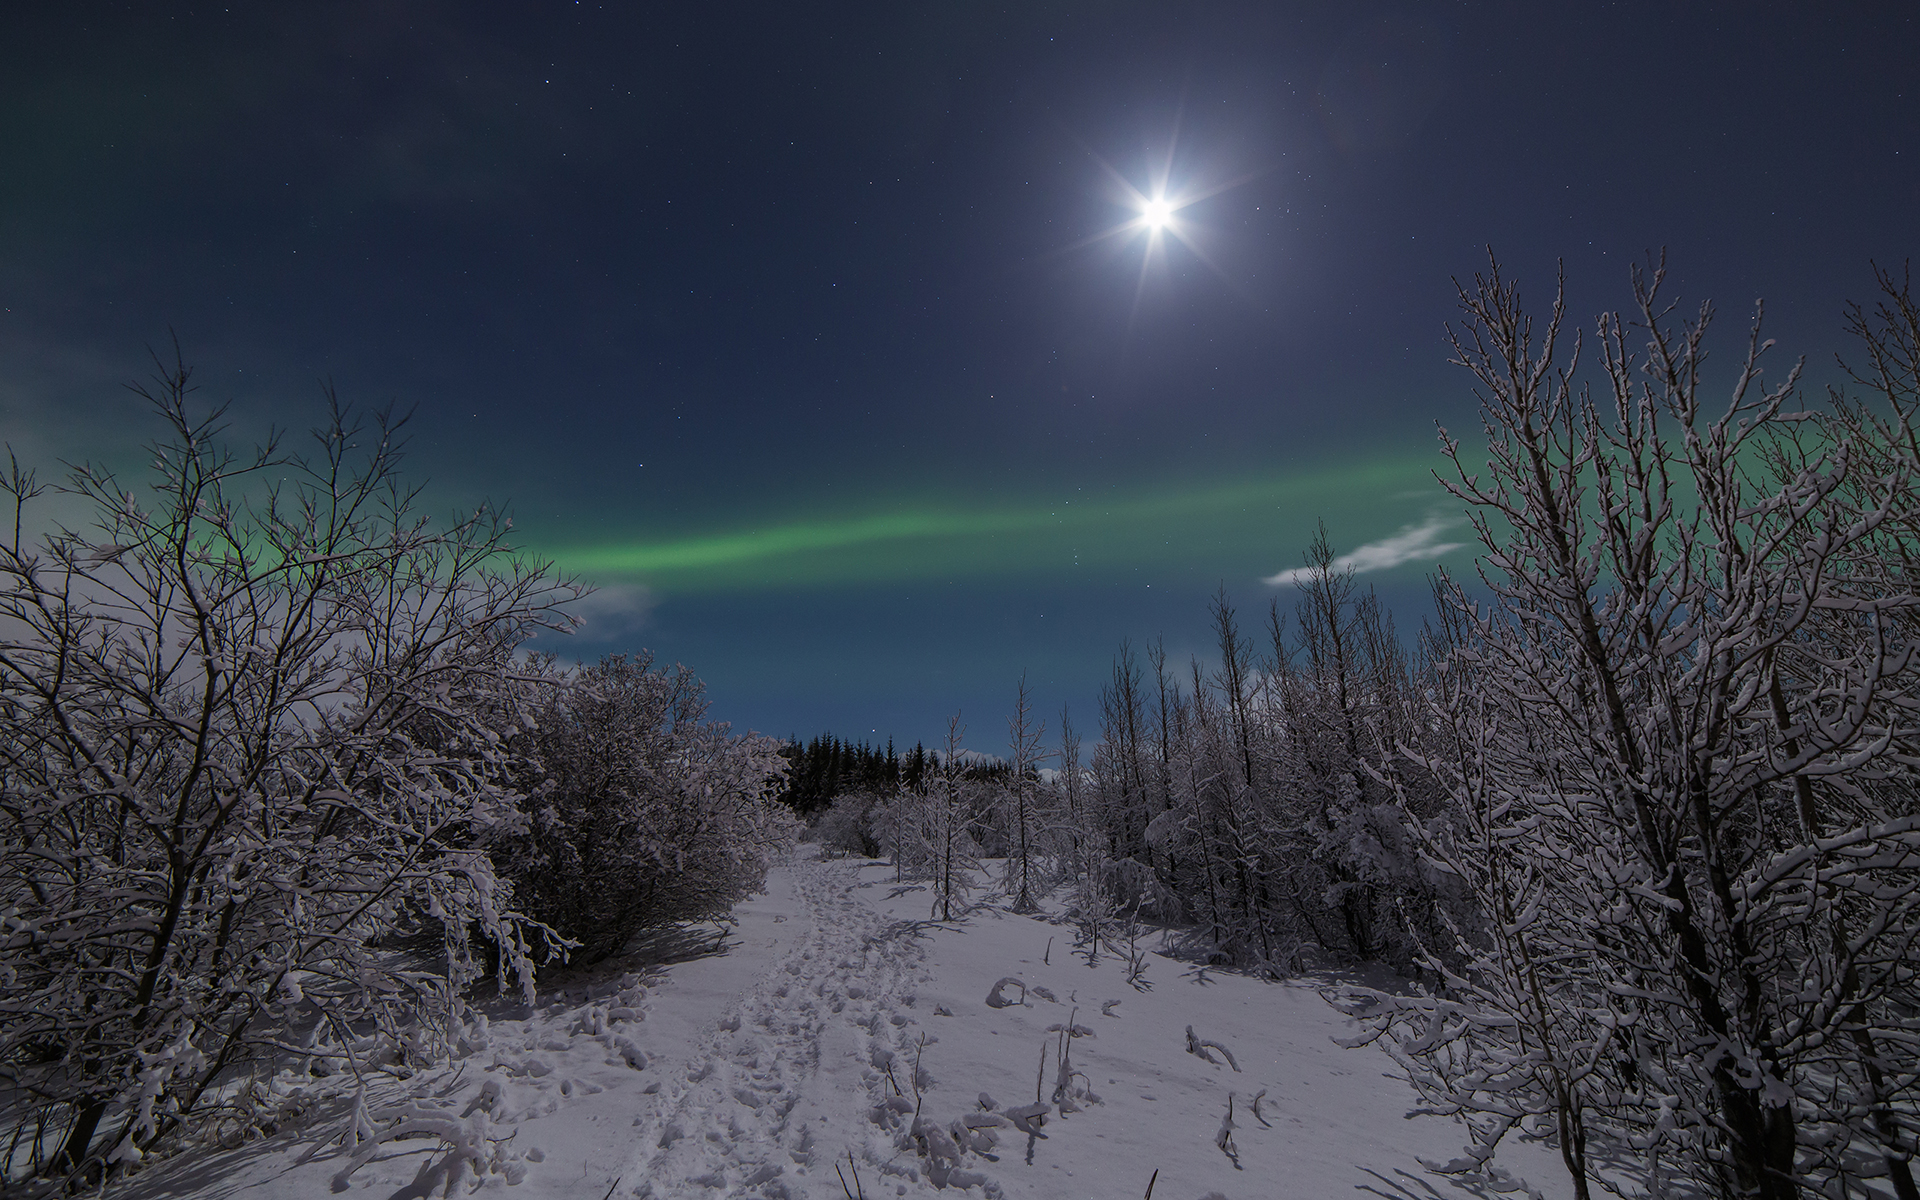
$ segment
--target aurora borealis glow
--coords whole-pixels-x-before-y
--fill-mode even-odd
[[[890,511],[828,519],[768,523],[768,527],[657,540],[532,547],[565,569],[591,577],[633,578],[680,591],[754,590],[952,577],[1020,579],[1077,570],[1099,575],[1122,569],[1192,570],[1239,558],[1250,570],[1271,560],[1277,533],[1306,513],[1337,504],[1342,526],[1379,527],[1423,497],[1431,502],[1441,498],[1425,457],[1223,484],[1200,484],[1184,490],[1145,490],[1032,501],[1024,506],[964,510],[903,502]]]
[[[1717,6],[1313,3],[738,6],[348,2],[324,7],[14,6],[0,21],[0,420],[15,451],[53,478],[59,459],[100,458],[138,472],[147,426],[123,388],[174,335],[240,438],[312,425],[325,379],[350,403],[412,410],[409,469],[441,511],[487,496],[510,501],[519,547],[601,586],[565,656],[648,648],[706,678],[717,716],[779,734],[930,738],[958,708],[989,751],[1023,669],[1045,710],[1069,702],[1087,727],[1115,646],[1163,637],[1174,661],[1209,653],[1206,603],[1219,588],[1251,618],[1293,597],[1285,577],[1319,522],[1414,629],[1434,559],[1470,570],[1459,515],[1434,483],[1436,421],[1471,443],[1476,403],[1444,340],[1454,289],[1494,245],[1530,300],[1543,301],[1563,260],[1574,320],[1624,300],[1627,264],[1665,245],[1684,305],[1716,299],[1728,336],[1763,294],[1782,358],[1808,354],[1813,385],[1832,377],[1845,300],[1869,292],[1868,263],[1910,256],[1920,187],[1913,16],[1890,7],[1827,11]]]

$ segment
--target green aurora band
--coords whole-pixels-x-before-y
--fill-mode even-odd
[[[1189,574],[1228,580],[1265,576],[1294,565],[1321,518],[1341,551],[1389,534],[1439,507],[1452,508],[1430,473],[1438,458],[1411,455],[1334,470],[1121,494],[1080,492],[1069,499],[972,509],[951,503],[873,501],[867,514],[809,517],[690,536],[583,544],[541,543],[526,547],[551,558],[560,569],[592,579],[635,579],[683,593],[753,591],[794,587],[1023,576],[1038,582],[1092,582],[1094,577]]]

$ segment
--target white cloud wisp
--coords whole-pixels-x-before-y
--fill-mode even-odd
[[[1361,546],[1350,553],[1337,557],[1332,564],[1333,571],[1360,574],[1395,567],[1411,561],[1433,560],[1450,551],[1461,548],[1466,542],[1442,542],[1445,531],[1459,524],[1457,518],[1433,516],[1418,525],[1408,525],[1393,536]],[[1272,586],[1303,585],[1311,575],[1311,568],[1297,567],[1264,578],[1264,582]]]
[[[582,639],[590,643],[614,639],[637,632],[645,627],[657,602],[655,594],[644,585],[624,584],[596,584],[592,592],[570,603],[566,610],[581,621],[579,633]]]

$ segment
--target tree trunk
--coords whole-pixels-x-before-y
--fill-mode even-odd
[[[72,1177],[87,1160],[89,1151],[107,1107],[105,1098],[90,1098],[78,1103],[75,1120],[60,1150],[50,1162],[50,1173]]]

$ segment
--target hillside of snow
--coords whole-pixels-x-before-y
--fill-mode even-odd
[[[156,1164],[112,1188],[128,1200],[193,1195],[219,1200],[348,1195],[403,1200],[480,1191],[520,1200],[584,1197],[816,1199],[938,1196],[1124,1198],[1186,1199],[1373,1195],[1405,1200],[1488,1193],[1427,1174],[1417,1160],[1455,1158],[1465,1130],[1442,1117],[1406,1118],[1414,1097],[1379,1050],[1336,1046],[1350,1024],[1321,998],[1328,979],[1270,984],[1148,954],[1136,988],[1122,956],[1076,952],[1073,928],[984,906],[948,925],[929,923],[927,892],[894,882],[885,863],[799,858],[771,873],[764,893],[740,905],[722,950],[646,974],[615,975],[544,993],[539,1008],[498,1007],[473,1027],[462,1062],[370,1086],[364,1110],[342,1099],[339,1079],[280,1078],[274,1089],[287,1108],[286,1133]],[[1556,1153],[1540,1145],[1503,1147],[1498,1166],[1555,1200],[1571,1193]]]

